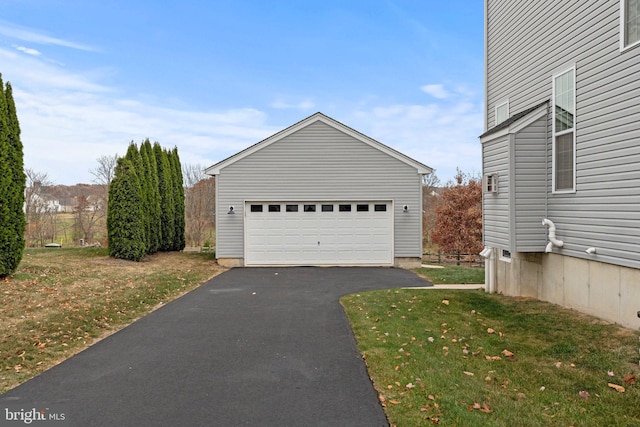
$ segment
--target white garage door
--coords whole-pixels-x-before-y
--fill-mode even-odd
[[[364,264],[389,265],[393,263],[393,232],[392,205],[390,201],[374,201],[370,202],[246,202],[245,207],[245,265],[360,265]]]

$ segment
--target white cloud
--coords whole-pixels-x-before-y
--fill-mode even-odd
[[[420,89],[424,92],[438,99],[445,99],[450,97],[451,95],[444,87],[442,84],[429,84],[421,87]]]
[[[47,45],[55,45],[79,50],[92,51],[96,49],[94,48],[83,44],[52,37],[35,30],[23,27],[1,20],[0,21],[0,34],[11,38],[28,42]]]
[[[118,90],[101,84],[101,73],[78,74],[35,56],[20,55],[16,52],[0,48],[0,60],[5,81],[11,81],[21,127],[26,167],[45,172],[58,184],[72,184],[91,181],[89,170],[96,167],[96,157],[107,154],[124,154],[130,140],[139,143],[147,137],[166,147],[178,146],[182,163],[213,164],[251,145],[280,130],[267,124],[267,113],[251,108],[237,108],[218,111],[198,111],[161,106],[135,99],[118,96]]]
[[[482,132],[482,101],[464,98],[455,102],[432,103],[425,105],[405,105],[379,106],[359,110],[353,118],[353,127],[379,141],[435,169],[437,175],[443,183],[454,177],[458,166],[463,172],[476,174],[481,171],[481,148],[478,137]]]
[[[15,48],[20,51],[29,55],[38,56],[42,55],[41,54],[38,50],[21,46],[16,46],[14,45]]]

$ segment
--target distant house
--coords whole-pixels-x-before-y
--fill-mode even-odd
[[[640,2],[627,0],[577,1],[485,0],[486,112],[484,118],[485,131],[481,137],[483,164],[484,255],[488,257],[487,281],[490,289],[512,295],[531,296],[580,310],[624,325],[637,327],[640,307]]]
[[[230,266],[290,265],[360,265],[419,266],[421,261],[422,175],[430,173],[432,169],[320,113],[317,113],[208,168],[205,173],[216,176],[216,255],[220,264]]]

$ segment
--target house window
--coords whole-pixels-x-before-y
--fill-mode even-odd
[[[575,192],[575,71],[575,67],[558,74],[553,77],[553,146],[552,150],[553,162],[553,192]]]
[[[503,122],[509,118],[509,101],[504,101],[506,102],[496,105],[495,110],[495,125],[497,125]]]
[[[497,193],[498,191],[498,175],[495,173],[491,174],[487,174],[484,176],[483,183],[483,189],[485,193]]]
[[[505,262],[511,262],[511,253],[510,251],[505,249],[501,249],[499,255],[499,260]]]
[[[621,6],[621,50],[637,44],[640,42],[640,0],[621,0],[620,4]]]

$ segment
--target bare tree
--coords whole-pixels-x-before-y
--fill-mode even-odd
[[[185,189],[185,235],[188,245],[193,246],[202,246],[206,237],[207,231],[212,231],[215,226],[215,179],[204,174],[204,169],[201,165],[195,164],[183,164],[183,177]]]
[[[47,189],[53,186],[53,181],[49,178],[47,173],[35,171],[30,168],[25,168],[26,179],[25,200],[25,216],[27,221],[26,234],[26,241],[29,246],[33,246],[42,245],[55,239],[56,225],[55,216],[57,211],[57,207],[55,203],[46,192]]]
[[[73,213],[74,217],[74,230],[76,238],[81,239],[85,242],[92,243],[96,232],[96,228],[101,225],[106,217],[107,208],[105,200],[101,196],[87,195],[80,195],[76,197],[76,202]]]
[[[108,188],[109,185],[114,176],[115,169],[119,155],[115,154],[110,156],[108,155],[103,155],[97,158],[98,166],[94,169],[88,171],[95,177],[92,181],[96,184],[105,186]]]
[[[431,236],[436,224],[436,212],[440,198],[440,179],[436,176],[435,171],[431,173],[423,176],[422,185],[422,197],[423,205],[422,209],[423,219],[423,244],[426,250],[431,248],[433,244]]]

